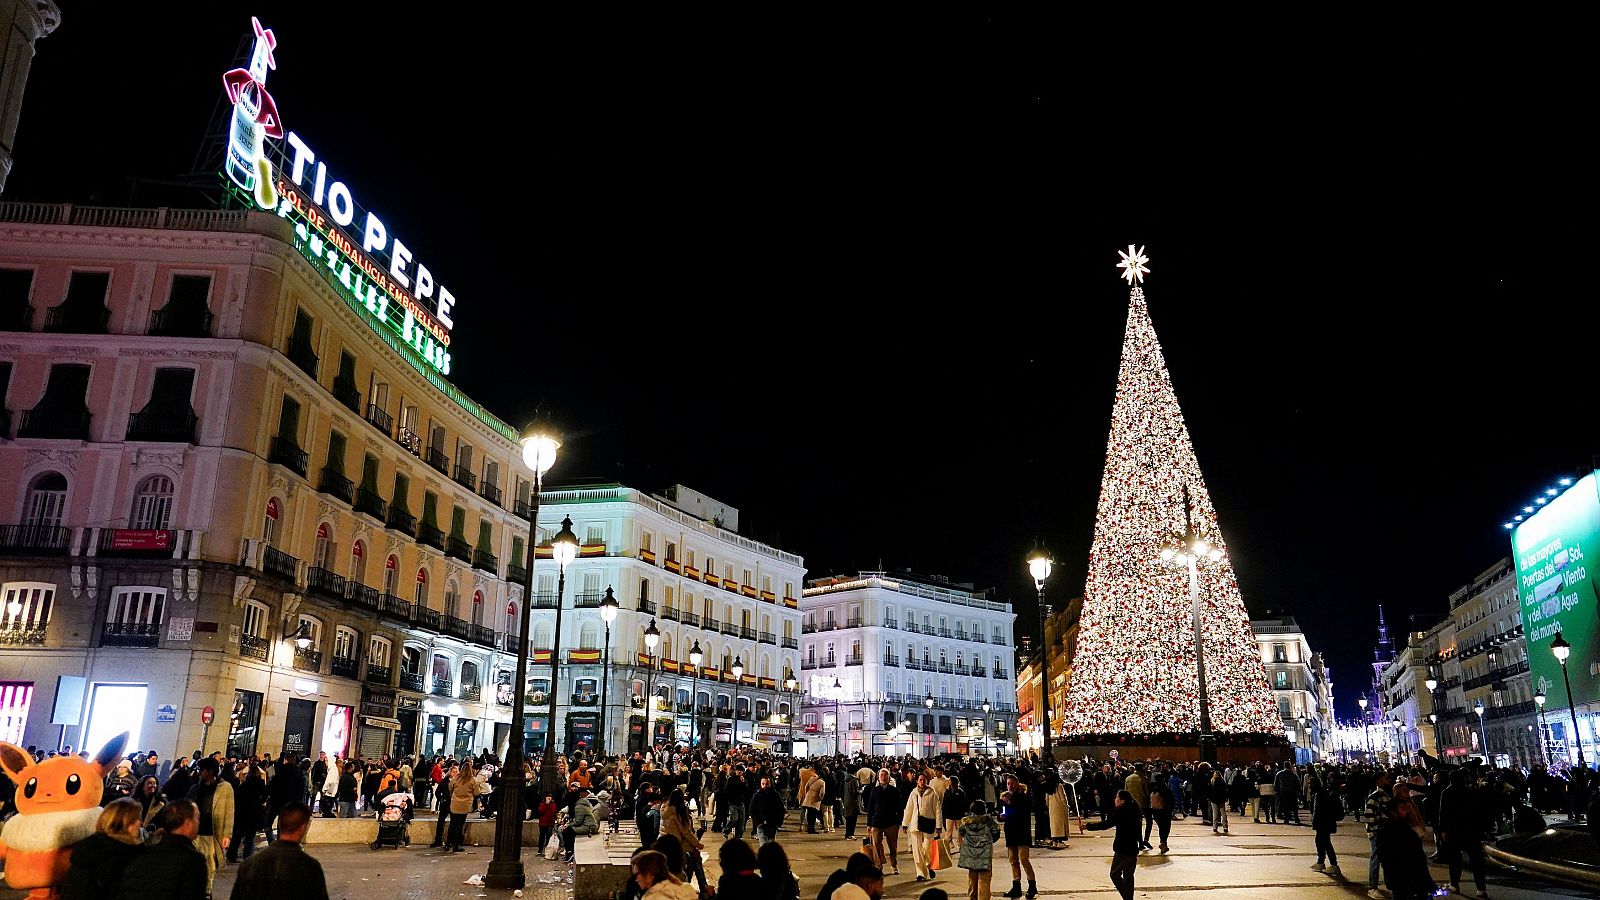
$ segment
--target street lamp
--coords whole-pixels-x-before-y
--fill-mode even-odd
[[[1438,730],[1438,717],[1436,713],[1429,713],[1428,718],[1430,722],[1435,740],[1435,753],[1442,756],[1442,748],[1440,745]]]
[[[835,755],[840,754],[842,746],[840,735],[842,730],[839,715],[840,704],[844,689],[837,675],[831,689],[831,696],[833,700],[835,718],[834,731]]]
[[[485,885],[497,889],[522,889],[527,882],[521,858],[524,805],[523,801],[527,672],[534,572],[537,549],[533,537],[538,515],[543,476],[553,465],[562,443],[559,433],[546,421],[535,420],[521,435],[522,459],[532,475],[530,493],[528,557],[523,580],[515,670],[510,740],[501,774],[500,805],[496,820],[494,855],[487,869]],[[544,754],[549,778],[553,781],[554,769],[548,745]],[[552,703],[556,693],[552,682]]]
[[[1040,642],[1038,654],[1041,676],[1041,688],[1040,707],[1042,711],[1043,745],[1046,754],[1053,756],[1053,747],[1049,708],[1050,692],[1049,664],[1045,622],[1044,586],[1053,568],[1053,559],[1042,543],[1037,543],[1027,559],[1028,570],[1035,581],[1039,635]]]
[[[990,721],[990,716],[992,709],[992,705],[988,699],[985,699],[982,705],[982,709],[985,715],[984,732],[984,742],[986,755],[994,755],[990,745],[992,741],[992,731]]]
[[[660,641],[661,635],[654,618],[652,618],[644,633],[644,639],[647,650],[647,676],[645,706],[646,717],[644,743],[647,749],[654,746],[654,715],[655,697],[653,691],[653,684],[656,668],[655,650]]]
[[[1405,727],[1404,723],[1400,717],[1396,716],[1392,721],[1394,731],[1397,759],[1408,755],[1403,740],[1403,732]]]
[[[565,574],[570,563],[577,557],[580,545],[573,531],[570,517],[563,517],[561,530],[552,538],[552,556],[558,564],[558,580],[553,637],[550,660],[551,666],[548,718],[548,725],[542,762],[541,780],[547,792],[561,792],[556,763],[555,743],[557,714],[559,657],[561,637],[561,620],[564,592]],[[520,817],[519,811],[513,817]]]
[[[601,716],[597,750],[603,758],[607,742],[608,691],[609,683],[610,637],[611,625],[619,612],[619,605],[614,595],[612,587],[608,586],[599,607],[599,612],[604,624],[604,642]]]
[[[793,742],[794,724],[798,695],[798,683],[793,675],[792,668],[786,666],[784,684],[785,690],[789,697],[790,709],[788,717],[788,730],[789,752],[793,758]]]
[[[731,749],[738,749],[738,724],[740,720],[738,705],[744,670],[741,658],[735,655],[731,670],[734,676],[736,685],[732,714],[733,722],[731,741]]]
[[[1482,744],[1482,748],[1486,763],[1492,768],[1492,761],[1489,752],[1484,724],[1484,720],[1486,708],[1481,699],[1475,702],[1474,711],[1480,719],[1480,739]]]
[[[931,720],[931,712],[935,705],[935,701],[931,694],[931,690],[926,693],[924,700],[924,705],[930,712],[930,722]],[[931,757],[933,750],[932,736],[933,732],[931,728],[926,729],[929,737],[928,746],[927,757]]]
[[[1547,727],[1543,717],[1543,711],[1547,698],[1542,688],[1533,696],[1537,709],[1540,729],[1539,740],[1541,744],[1541,755],[1548,767],[1550,763],[1549,750],[1550,743],[1548,739]]]
[[[691,690],[691,737],[690,744],[691,750],[697,748],[697,723],[699,710],[698,705],[697,682],[704,656],[703,652],[696,638],[688,655],[692,669]]]
[[[1214,547],[1199,534],[1192,520],[1188,490],[1185,485],[1184,496],[1185,527],[1183,535],[1173,544],[1163,547],[1160,553],[1161,559],[1174,565],[1187,567],[1190,591],[1192,626],[1196,660],[1200,719],[1199,752],[1201,761],[1216,764],[1215,740],[1212,730],[1205,664],[1198,567],[1202,560],[1211,563],[1219,562],[1224,555],[1220,547]]]
[[[1551,651],[1560,662],[1572,720],[1574,741],[1577,747],[1577,761],[1580,768],[1587,768],[1583,751],[1576,713],[1576,706],[1572,696],[1567,666],[1567,661],[1571,651],[1571,646],[1559,630],[1550,644]]]
[[[1370,730],[1370,723],[1366,713],[1369,702],[1367,697],[1364,695],[1358,698],[1358,704],[1362,711],[1362,719],[1363,731],[1365,739],[1367,756],[1369,763],[1373,754],[1372,750]]]

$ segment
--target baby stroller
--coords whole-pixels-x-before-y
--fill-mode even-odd
[[[381,798],[380,807],[377,812],[378,828],[376,839],[371,843],[371,849],[375,851],[386,845],[397,847],[409,847],[409,825],[412,819],[412,795],[406,792],[394,791]]]

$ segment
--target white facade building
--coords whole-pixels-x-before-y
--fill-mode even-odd
[[[1272,616],[1251,622],[1284,727],[1284,732],[1295,746],[1296,760],[1303,764],[1322,759],[1330,752],[1333,715],[1331,684],[1325,684],[1326,672],[1295,619],[1290,616]]]
[[[1014,747],[1016,729],[1014,656],[1012,638],[1015,615],[1009,603],[988,600],[988,592],[934,578],[876,572],[810,580],[799,607],[803,617],[800,659],[803,728],[811,753],[932,754],[953,752],[996,753]]]
[[[567,570],[561,627],[558,709],[560,745],[569,751],[579,741],[592,740],[604,720],[604,746],[609,753],[663,743],[728,746],[737,732],[739,743],[782,741],[790,734],[790,699],[782,688],[787,673],[799,674],[800,595],[805,573],[803,558],[742,536],[715,523],[737,524],[737,510],[681,486],[656,496],[616,484],[545,491],[538,514],[539,555],[534,572],[530,682],[535,697],[548,690],[559,569],[549,556],[549,542],[568,516],[583,551]],[[548,715],[546,706],[530,704],[525,728],[532,743],[539,745]],[[608,644],[598,605],[609,588],[620,605]],[[646,645],[645,633],[653,622],[661,635],[653,654]],[[698,675],[689,660],[696,645],[704,655]],[[716,511],[712,522],[684,510]],[[734,682],[734,663],[742,667],[743,679]],[[602,686],[609,657],[609,685]]]

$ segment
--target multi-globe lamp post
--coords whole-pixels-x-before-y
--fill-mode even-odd
[[[647,748],[654,746],[654,716],[655,698],[653,689],[656,666],[655,650],[660,641],[661,634],[656,624],[656,620],[652,618],[644,633],[644,639],[647,651],[647,672],[645,706],[645,730],[644,741]]]
[[[731,669],[736,685],[732,711],[733,725],[730,745],[731,749],[737,749],[739,744],[738,735],[738,727],[740,720],[739,701],[744,667],[740,656],[735,656]]]
[[[788,735],[789,752],[792,757],[794,753],[793,741],[794,725],[798,694],[798,683],[794,676],[791,668],[786,667],[785,672],[784,687],[789,701],[788,726]]]
[[[1572,720],[1572,731],[1577,750],[1577,761],[1579,768],[1587,768],[1581,741],[1575,704],[1571,690],[1567,664],[1571,651],[1571,645],[1558,630],[1550,645],[1551,651],[1560,664],[1567,696],[1569,710]]]
[[[1440,683],[1430,669],[1424,683],[1430,698],[1430,708],[1437,708],[1437,690]],[[1429,717],[1435,742],[1435,754],[1442,757],[1443,749],[1439,737],[1437,724],[1438,718],[1436,713],[1430,712]]]
[[[609,667],[611,649],[610,638],[611,626],[620,609],[612,588],[608,586],[599,607],[599,612],[604,624],[604,642],[601,709],[599,736],[596,749],[603,758],[607,746]]]
[[[1205,664],[1198,566],[1202,560],[1213,564],[1219,562],[1223,556],[1221,549],[1213,546],[1198,533],[1189,514],[1188,494],[1185,489],[1185,532],[1175,543],[1162,548],[1160,555],[1162,561],[1187,568],[1190,594],[1193,638],[1195,650],[1200,721],[1199,726],[1199,753],[1201,762],[1216,763],[1215,737],[1212,730]]]
[[[1039,704],[1042,714],[1042,748],[1046,759],[1053,758],[1054,748],[1050,720],[1050,684],[1046,629],[1046,608],[1043,600],[1045,584],[1053,569],[1053,559],[1042,543],[1037,543],[1027,559],[1028,568],[1036,587],[1037,612],[1039,635],[1039,659],[1041,678],[1041,693]]]
[[[537,547],[534,540],[543,477],[553,465],[562,443],[560,435],[548,422],[537,419],[521,435],[522,459],[531,473],[528,556],[522,587],[522,601],[519,614],[511,731],[512,736],[501,771],[500,806],[496,820],[495,847],[485,878],[485,886],[500,889],[520,889],[526,885],[526,877],[521,858],[522,846],[526,700],[531,613]],[[542,770],[552,781],[555,773],[550,733],[547,728]],[[553,707],[556,683],[552,679],[551,698]],[[552,707],[550,722],[553,728],[554,712]]]
[[[992,705],[988,699],[985,699],[982,705],[982,709],[984,713],[984,742],[986,755],[994,755],[991,745],[992,741],[992,731],[990,719],[990,715],[992,711]]]

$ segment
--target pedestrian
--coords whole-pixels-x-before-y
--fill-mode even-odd
[[[1435,887],[1420,839],[1405,820],[1395,815],[1393,798],[1385,797],[1377,809],[1369,805],[1368,812],[1369,818],[1376,818],[1375,852],[1380,856],[1386,884],[1394,900],[1422,900],[1433,895]]]
[[[539,847],[541,852],[547,847],[556,822],[558,810],[554,795],[550,793],[546,793],[543,800],[539,804],[536,811],[539,828]]]
[[[464,831],[465,821],[475,802],[480,781],[476,776],[472,763],[468,760],[462,763],[453,781],[448,798],[448,808],[450,812],[450,823],[445,846],[452,852],[464,852]]]
[[[262,771],[253,762],[235,789],[236,804],[235,819],[227,854],[228,862],[235,863],[241,858],[248,859],[255,851],[257,832],[265,825],[269,790]]]
[[[704,845],[696,833],[691,812],[680,788],[674,787],[668,795],[662,807],[661,835],[674,837],[679,842],[685,861],[683,872],[686,878],[700,872],[699,880],[702,890],[706,887],[701,855]]]
[[[441,801],[438,807],[435,835],[430,848],[443,848],[449,812],[449,805],[448,800],[451,789],[451,780],[456,774],[456,767],[452,765],[445,773],[438,785],[438,797]]]
[[[724,842],[719,851],[719,863],[722,873],[717,883],[716,896],[719,900],[765,900],[762,880],[757,872],[758,862],[755,852],[746,841],[736,838]]]
[[[304,804],[306,799],[304,781],[298,768],[289,761],[289,756],[282,756],[268,783],[268,813],[265,822],[268,837],[272,838],[274,821],[282,809],[292,804]]]
[[[587,800],[587,789],[579,787],[577,791],[578,797],[572,808],[573,817],[570,823],[561,830],[565,861],[570,862],[574,860],[576,838],[581,835],[585,836],[599,833],[599,825],[592,806]]]
[[[1270,774],[1264,772],[1255,776],[1258,799],[1254,820],[1257,823],[1262,823],[1264,814],[1266,825],[1275,823],[1276,812],[1275,799],[1275,786]]]
[[[112,895],[120,884],[125,870],[142,850],[142,808],[136,800],[129,798],[114,799],[101,811],[97,820],[95,833],[75,843],[70,852],[70,865],[60,883],[58,900],[101,900]]]
[[[664,854],[654,850],[640,850],[633,856],[630,864],[633,880],[641,892],[641,900],[697,900],[698,896],[692,887],[686,884],[674,875]]]
[[[1021,882],[1023,874],[1027,876],[1028,884],[1027,897],[1037,897],[1036,877],[1028,855],[1031,846],[1030,811],[1023,785],[1013,776],[1008,776],[1008,790],[1001,794],[1001,818],[1013,882],[1010,890],[1004,896],[1015,899],[1023,896]],[[1136,805],[1133,814],[1137,816]]]
[[[1175,805],[1174,795],[1167,781],[1157,777],[1152,786],[1149,798],[1149,816],[1146,821],[1144,834],[1141,842],[1142,848],[1149,848],[1150,829],[1152,823],[1156,826],[1160,853],[1167,853],[1169,849],[1168,841],[1171,828],[1173,809]]]
[[[117,900],[202,900],[209,895],[207,859],[195,848],[194,841],[199,832],[201,811],[192,800],[177,799],[165,804],[156,820],[161,836],[159,841],[135,856],[124,871],[118,891],[114,895]]]
[[[1487,821],[1485,804],[1476,787],[1468,782],[1467,773],[1459,768],[1451,773],[1449,786],[1439,795],[1438,832],[1449,873],[1452,892],[1459,893],[1463,853],[1467,856],[1479,897],[1487,897],[1482,840]]]
[[[988,806],[983,800],[972,801],[969,816],[961,820],[957,830],[960,840],[958,866],[968,871],[968,900],[989,900],[992,880],[992,859],[994,842],[1000,838],[1000,827],[988,813]]]
[[[343,767],[341,761],[336,757],[328,763],[320,788],[323,817],[335,817],[337,813],[337,799]]]
[[[894,783],[889,768],[881,768],[877,775],[878,781],[868,797],[868,827],[870,840],[880,866],[887,860],[893,874],[898,875],[898,841],[903,812],[904,802],[898,786]]]
[[[1220,770],[1213,770],[1210,782],[1206,785],[1207,799],[1214,835],[1220,833],[1224,835],[1229,834],[1229,789]]]
[[[926,774],[919,774],[906,803],[902,823],[912,846],[914,867],[916,871],[916,881],[921,882],[934,877],[931,861],[932,848],[942,829],[942,811],[939,797],[935,791],[928,786]]]
[[[1110,879],[1124,900],[1133,900],[1135,889],[1135,875],[1139,852],[1144,847],[1140,835],[1141,817],[1133,796],[1125,789],[1116,796],[1112,818],[1106,822],[1090,824],[1088,828],[1095,830],[1116,829],[1113,844],[1113,859],[1110,869]]]
[[[759,847],[756,854],[762,887],[761,896],[766,900],[798,900],[798,881],[792,870],[791,864],[783,847],[775,841],[769,841]],[[702,894],[706,891],[702,884]],[[855,781],[852,775],[848,780]]]
[[[278,812],[278,839],[259,852],[247,858],[241,865],[229,900],[273,900],[290,896],[296,900],[328,900],[329,895],[324,874],[318,861],[303,850],[303,843],[313,818],[311,808],[295,801]]]
[[[1315,871],[1324,872],[1333,878],[1343,878],[1331,838],[1338,828],[1338,823],[1345,815],[1340,796],[1319,779],[1314,776],[1308,783],[1310,787],[1309,796],[1312,809],[1312,824],[1317,852],[1317,863],[1311,867]]]
[[[826,778],[814,774],[811,778],[804,780],[800,793],[800,802],[806,833],[815,834],[822,817],[821,813],[826,790]]]
[[[750,801],[749,813],[759,844],[763,846],[776,840],[776,834],[785,816],[784,802],[778,790],[772,786],[770,777],[763,777],[759,788]]]
[[[1050,849],[1062,849],[1068,846],[1070,839],[1071,825],[1070,808],[1065,784],[1058,778],[1052,780],[1054,787],[1047,799],[1050,841],[1049,845]],[[1152,792],[1159,781],[1152,782]]]
[[[1380,853],[1378,844],[1380,827],[1386,824],[1391,816],[1392,798],[1389,773],[1379,771],[1375,778],[1373,791],[1366,797],[1363,807],[1366,818],[1365,826],[1369,839],[1369,868],[1366,886],[1369,900],[1385,900],[1385,895],[1379,888]]]
[[[1293,764],[1285,764],[1275,777],[1274,781],[1275,793],[1275,801],[1283,824],[1300,825],[1299,810],[1299,801],[1300,783]]]
[[[133,764],[127,760],[119,760],[112,774],[106,778],[102,794],[102,805],[106,805],[117,799],[131,797],[137,788],[138,780],[133,771]]]
[[[189,799],[194,801],[199,811],[199,826],[192,846],[203,855],[206,863],[206,895],[211,893],[216,871],[224,861],[224,854],[230,845],[235,811],[233,786],[220,779],[220,763],[213,757],[207,757],[199,761],[198,769],[200,780],[190,791]]]
[[[844,822],[846,840],[854,840],[856,830],[862,807],[862,781],[854,774],[846,773],[843,779],[843,787],[842,810]]]
[[[154,776],[146,776],[141,781],[133,798],[141,807],[141,821],[146,830],[147,837],[149,830],[153,828],[152,823],[162,807],[166,802],[167,798],[161,794],[158,779]]]

